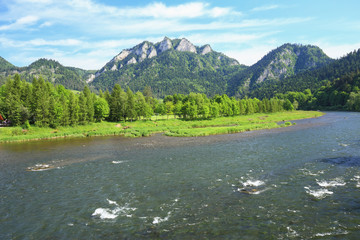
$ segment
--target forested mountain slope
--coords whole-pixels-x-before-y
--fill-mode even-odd
[[[228,57],[221,53],[213,51],[209,45],[197,47],[186,39],[178,39],[172,40],[165,37],[163,41],[155,44],[146,41],[130,49],[123,50],[88,80],[89,84],[97,89],[111,89],[117,82],[124,89],[128,87],[134,91],[140,91],[146,86],[151,86],[155,96],[160,97],[177,93],[187,94],[191,92],[204,93],[209,96],[226,93],[228,79],[235,74],[246,68],[246,66],[240,64],[234,59]]]
[[[344,57],[334,61],[317,69],[309,70],[300,73],[294,76],[286,78],[280,81],[268,81],[264,83],[253,88],[250,96],[261,98],[273,96],[278,93],[285,93],[289,91],[294,91],[301,92],[306,89],[310,89],[311,91],[315,91],[328,82],[332,82],[337,79],[340,78],[346,79],[346,75],[350,75],[357,74],[360,69],[360,49],[350,53]]]
[[[78,90],[82,90],[86,84],[86,80],[90,75],[96,71],[89,71],[71,67],[65,67],[55,60],[41,59],[38,60],[26,67],[17,67],[9,63],[1,57],[0,59],[0,85],[5,82],[6,77],[16,74],[20,74],[21,78],[27,81],[32,81],[34,77],[38,77],[40,76],[56,85],[60,84],[70,89]]]
[[[232,77],[229,81],[228,86],[228,94],[240,97],[243,97],[247,95],[252,95],[253,90],[265,85],[267,86],[272,84],[276,84],[287,78],[291,77],[307,70],[313,70],[326,65],[333,61],[318,47],[310,45],[290,44],[285,44],[273,50],[256,63],[244,71],[240,72]]]

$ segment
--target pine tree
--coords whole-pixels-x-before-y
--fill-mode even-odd
[[[134,95],[130,88],[128,86],[126,93],[127,98],[126,115],[129,120],[132,121],[137,118],[136,105],[135,97]]]
[[[74,126],[78,124],[79,113],[79,109],[78,100],[74,93],[72,91],[69,96],[68,108],[69,116],[69,122],[71,126]]]
[[[83,92],[84,96],[86,100],[86,121],[89,122],[93,122],[94,118],[94,106],[93,95],[90,90],[88,86],[85,86]]]
[[[86,98],[84,93],[81,93],[79,97],[78,104],[79,104],[78,119],[79,124],[85,125],[85,124],[89,122],[88,115],[88,111],[87,98]]]
[[[109,117],[110,121],[114,121],[116,122],[122,120],[125,106],[124,105],[122,101],[122,90],[120,86],[121,85],[116,84],[114,87],[110,97],[108,96],[110,99],[109,108],[110,106],[110,113]],[[106,92],[105,95],[106,97]]]

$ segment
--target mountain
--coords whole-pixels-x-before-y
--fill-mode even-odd
[[[203,93],[210,97],[216,94],[222,94],[226,93],[230,96],[242,97],[247,96],[261,98],[272,97],[279,93],[284,93],[288,91],[303,91],[308,88],[313,91],[322,86],[325,80],[331,80],[341,77],[347,73],[356,71],[360,65],[355,52],[342,59],[336,60],[331,59],[318,47],[310,45],[290,44],[285,44],[271,51],[255,64],[249,67],[239,64],[236,60],[213,50],[210,45],[196,46],[186,39],[170,39],[166,37],[156,44],[145,41],[129,49],[125,49],[115,56],[98,71],[89,71],[71,67],[65,67],[55,60],[40,59],[26,67],[17,67],[0,57],[0,86],[7,77],[19,73],[23,79],[30,81],[35,77],[41,76],[45,79],[56,84],[61,84],[70,89],[81,90],[86,84],[94,90],[112,90],[113,86],[118,83],[124,90],[128,87],[133,91],[142,91],[145,86],[150,86],[155,97],[160,98],[177,93],[187,94],[191,92]]]
[[[15,69],[16,67],[12,64],[6,60],[4,58],[0,57],[0,72],[6,71],[11,69]]]
[[[318,47],[310,45],[290,44],[285,44],[273,50],[256,63],[245,70],[235,75],[229,80],[227,93],[230,95],[234,95],[242,97],[251,93],[255,89],[260,87],[268,82],[281,82],[282,80],[298,74],[307,70],[312,70],[328,64],[333,61]]]
[[[38,60],[26,67],[17,67],[9,63],[1,57],[0,60],[0,84],[5,81],[6,77],[16,74],[20,74],[21,78],[31,82],[33,78],[41,76],[45,79],[55,84],[60,84],[64,86],[69,89],[78,90],[82,90],[86,84],[86,79],[88,79],[90,74],[94,73],[96,71],[89,71],[71,67],[65,67],[55,60],[41,59]]]
[[[301,72],[293,76],[284,79],[280,81],[269,81],[253,88],[250,95],[251,97],[265,98],[271,97],[278,93],[285,93],[289,91],[294,91],[301,92],[309,88],[313,92],[317,90],[324,85],[335,84],[336,88],[343,89],[350,89],[354,85],[349,83],[352,81],[345,80],[351,75],[358,75],[360,71],[360,49],[356,51],[354,51],[339,59],[331,61],[330,63],[321,67]],[[342,83],[343,87],[338,87],[339,83]],[[338,81],[342,79],[346,81]]]
[[[240,64],[234,59],[230,58],[223,54],[215,51],[208,45],[197,47],[185,38],[172,40],[166,37],[161,42],[153,43],[146,41],[130,49],[126,49],[122,51],[117,55],[102,68],[89,78],[87,82],[97,89],[107,89],[111,90],[114,85],[118,83],[123,88],[129,87],[134,91],[142,91],[145,86],[151,86],[153,93],[158,97],[163,97],[170,94],[180,93],[185,94],[192,92],[204,93],[209,96],[217,94],[224,94],[226,91],[228,79],[235,74],[247,68]]]
[[[8,74],[6,74],[12,70],[14,70],[18,68],[6,60],[4,58],[0,57],[0,87],[5,81]]]

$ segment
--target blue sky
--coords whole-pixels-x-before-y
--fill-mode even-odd
[[[161,41],[166,36],[173,38],[186,38],[198,46],[209,44],[216,50],[236,59],[242,64],[251,65],[273,49],[285,43],[296,43],[318,45],[331,57],[338,58],[360,47],[360,1],[356,0],[306,0],[292,1],[286,0],[274,1],[268,0],[176,1],[151,1],[133,0],[129,1],[71,0],[0,0],[0,56],[17,66],[26,66],[40,58],[54,59],[66,66],[73,66],[85,69],[99,69],[123,49],[130,48],[146,40],[153,42]]]

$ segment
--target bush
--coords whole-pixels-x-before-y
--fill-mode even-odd
[[[29,121],[27,119],[22,126],[22,130],[23,129],[29,130],[31,126],[30,125]]]

